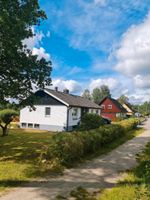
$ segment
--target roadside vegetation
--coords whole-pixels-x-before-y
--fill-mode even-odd
[[[71,167],[86,160],[108,152],[115,148],[119,145],[132,138],[143,131],[140,129],[135,129],[137,122],[133,120],[126,120],[126,126],[129,125],[127,129],[120,125],[121,122],[116,123],[118,124],[105,125],[93,130],[77,131],[69,133],[58,133],[56,134],[44,131],[13,129],[9,129],[9,136],[0,138],[0,191],[11,187],[15,187],[23,183],[33,180],[33,178],[42,177],[48,175],[56,175],[62,173],[63,169],[67,167]],[[16,127],[16,124],[12,124],[11,128],[12,127]]]
[[[129,171],[126,177],[123,181],[119,182],[118,186],[110,190],[107,190],[103,191],[98,200],[149,200],[150,198],[150,144],[149,142],[147,146],[145,149],[142,153],[138,155],[137,159],[139,164],[136,168],[131,171]]]

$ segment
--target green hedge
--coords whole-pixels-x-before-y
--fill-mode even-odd
[[[96,129],[92,130],[84,131],[80,131],[68,133],[65,132],[56,134],[52,137],[51,144],[43,150],[39,161],[44,163],[48,161],[49,162],[56,160],[58,161],[60,165],[65,166],[70,166],[76,161],[81,159],[85,156],[89,154],[95,153],[97,151],[106,146],[118,138],[122,137],[123,136],[129,131],[136,127],[137,123],[135,120],[125,120],[123,121],[115,124],[102,126]]]
[[[80,125],[79,126],[77,130],[81,130],[81,131],[94,129],[98,128],[102,125],[104,125],[104,121],[102,117],[96,114],[92,113],[86,113],[86,115],[85,113],[81,119]]]

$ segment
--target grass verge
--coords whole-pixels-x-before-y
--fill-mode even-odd
[[[103,191],[98,199],[99,200],[150,200],[150,144],[149,142],[145,150],[139,155],[137,159],[139,163],[139,165],[134,169],[129,172],[124,180],[119,182],[117,186],[117,187],[114,188],[110,190],[105,190]]]

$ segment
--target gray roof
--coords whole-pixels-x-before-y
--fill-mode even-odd
[[[63,92],[58,91],[50,89],[45,89],[45,91],[46,91],[50,94],[51,94],[57,98],[68,104],[70,106],[80,107],[89,108],[93,108],[100,109],[101,107],[95,103],[91,101],[80,96],[75,95],[71,94],[67,94]]]

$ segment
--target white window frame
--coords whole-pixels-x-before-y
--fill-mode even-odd
[[[112,105],[108,105],[108,109],[112,110],[110,109],[112,109]]]
[[[101,104],[103,105],[101,105],[102,109],[105,109],[105,105]]]
[[[77,120],[78,114],[78,108],[73,108],[72,111],[72,116],[73,120]]]
[[[50,117],[51,115],[51,107],[47,107],[49,106],[45,107],[45,117]],[[46,109],[50,109],[48,110],[50,111],[48,115],[46,112]]]

